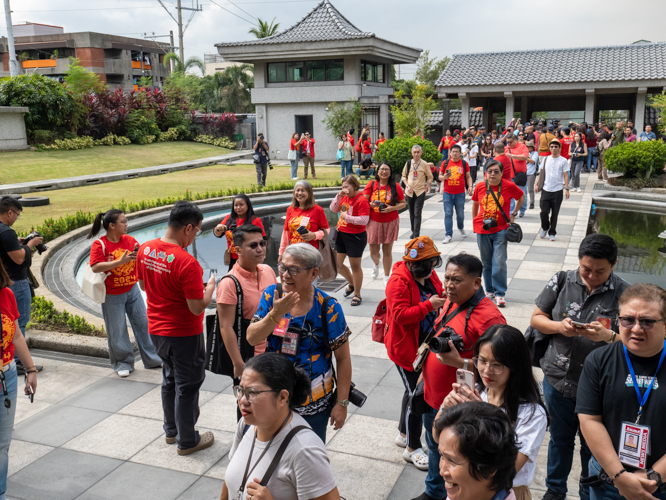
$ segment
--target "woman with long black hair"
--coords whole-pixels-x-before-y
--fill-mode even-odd
[[[127,377],[134,369],[134,350],[128,334],[126,315],[129,319],[145,368],[157,368],[162,366],[162,362],[156,351],[149,334],[146,307],[138,287],[135,266],[139,244],[135,238],[127,234],[128,224],[126,216],[121,210],[114,209],[97,214],[87,239],[95,237],[103,226],[106,234],[92,243],[90,254],[90,266],[94,273],[108,273],[105,280],[106,292],[105,302],[101,304],[105,324],[110,361],[114,370],[121,377]]]
[[[545,406],[532,370],[529,348],[522,333],[512,326],[498,324],[490,327],[478,340],[474,346],[474,371],[475,389],[456,383],[443,402],[440,410],[470,401],[484,401],[502,409],[515,427],[519,450],[516,466],[517,474],[512,484],[517,500],[531,500],[529,487],[534,477],[537,455],[544,438],[548,421]]]
[[[260,218],[254,215],[252,204],[248,196],[242,193],[235,196],[231,213],[225,216],[223,220],[214,229],[214,235],[219,238],[226,234],[229,256],[230,256],[229,265],[229,271],[234,266],[238,258],[233,242],[233,238],[232,234],[234,229],[245,224],[252,224],[262,229],[262,237],[266,237],[263,224]]]
[[[381,259],[380,252],[380,244],[383,258],[384,282],[385,286],[388,281],[392,265],[392,251],[393,243],[398,239],[399,227],[399,216],[398,211],[406,207],[405,195],[402,189],[395,181],[392,170],[389,164],[384,162],[378,168],[375,180],[366,184],[363,194],[370,203],[370,220],[366,228],[371,258],[374,264],[371,278],[377,278],[379,274],[379,268]]]
[[[572,190],[581,191],[580,184],[580,176],[584,163],[587,159],[588,154],[587,145],[583,140],[581,132],[575,132],[574,141],[570,146],[570,150],[572,177]]]

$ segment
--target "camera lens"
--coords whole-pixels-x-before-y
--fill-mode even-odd
[[[428,345],[431,352],[436,353],[443,353],[450,352],[450,347],[448,343],[449,339],[448,337],[434,337],[429,341]]]

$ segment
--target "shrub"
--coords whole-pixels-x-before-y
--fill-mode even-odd
[[[77,315],[73,315],[64,310],[61,312],[55,309],[53,302],[39,296],[32,297],[31,310],[31,317],[30,321],[31,325],[48,330],[65,331],[69,330],[73,333],[84,335],[100,337],[106,337],[106,333],[103,326],[101,330],[90,324],[83,318]]]
[[[125,125],[126,129],[126,135],[134,144],[148,144],[153,142],[154,138],[161,133],[157,125],[154,113],[149,110],[137,109],[130,112],[127,117]],[[152,140],[148,138],[152,136]]]
[[[236,145],[234,142],[225,137],[215,139],[209,135],[200,135],[196,137],[195,136],[194,141],[209,144],[216,146],[230,149],[234,149]]]
[[[55,139],[55,133],[52,131],[39,129],[34,131],[34,144],[51,144]]]
[[[374,156],[375,163],[378,165],[382,162],[388,163],[396,173],[401,173],[407,161],[412,160],[411,150],[413,145],[420,145],[423,151],[422,160],[436,164],[441,160],[442,155],[430,141],[417,137],[406,137],[400,136],[395,138],[387,140],[379,146]]]
[[[94,144],[92,137],[76,137],[78,138],[71,139],[55,140],[53,145],[49,146],[42,146],[42,149],[47,150],[77,150],[81,149],[92,148]]]
[[[127,137],[117,136],[113,134],[109,134],[109,135],[101,139],[95,139],[93,142],[94,146],[104,146],[123,145],[127,145],[131,144],[131,140]]]
[[[649,179],[663,173],[666,162],[666,143],[659,141],[649,141],[643,142],[623,143],[613,147],[604,153],[604,163],[609,171],[623,173],[625,178],[632,178]]]
[[[655,188],[659,188],[659,182],[657,178],[653,177],[648,179],[634,178],[625,178],[625,176],[620,176],[618,177],[609,177],[608,182],[609,185],[627,187],[631,189]]]
[[[171,127],[173,128],[169,128],[166,132],[162,132],[158,138],[158,142],[163,142],[174,141],[178,140],[180,131],[180,129],[176,127]]]

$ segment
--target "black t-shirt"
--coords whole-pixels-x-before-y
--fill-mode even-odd
[[[626,361],[622,342],[618,341],[611,345],[594,350],[586,359],[578,387],[576,406],[576,413],[602,416],[602,420],[613,442],[614,450],[618,451],[622,422],[636,422],[639,406],[638,400]],[[666,359],[657,375],[648,399],[644,407],[639,424],[650,426],[651,453],[646,460],[648,469],[666,453],[666,379]],[[645,393],[656,371],[661,353],[649,358],[642,358],[629,353],[641,394]]]
[[[28,266],[19,265],[14,262],[8,254],[8,252],[19,250],[22,248],[18,240],[16,233],[12,228],[5,224],[0,222],[0,258],[11,280],[15,281],[20,280],[27,279],[27,274]]]
[[[433,310],[420,322],[419,345],[423,342],[428,333],[433,329],[435,321],[437,317],[437,310]],[[425,280],[424,286],[417,281],[421,299],[421,303],[429,300],[432,295],[437,295],[437,291],[430,278]]]

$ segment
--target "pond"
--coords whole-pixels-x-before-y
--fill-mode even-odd
[[[588,230],[587,234],[600,233],[606,234],[614,238],[619,248],[618,262],[615,269],[616,274],[632,284],[640,282],[652,283],[666,289],[666,240],[659,237],[660,233],[666,229],[666,215],[662,214],[607,208],[598,208],[592,210],[588,224]]]

